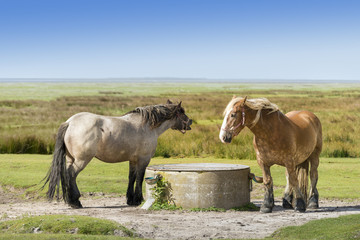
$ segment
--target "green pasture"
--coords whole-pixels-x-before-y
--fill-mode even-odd
[[[0,184],[3,186],[11,186],[17,189],[25,190],[25,194],[30,194],[36,197],[43,197],[46,189],[41,192],[37,192],[42,185],[41,180],[45,177],[51,162],[51,156],[47,155],[39,155],[29,154],[25,155],[15,154],[2,154],[0,157]],[[357,183],[360,178],[360,159],[356,158],[322,158],[319,167],[319,177],[318,188],[321,198],[350,199],[360,199],[360,185]],[[97,192],[125,195],[128,181],[128,162],[112,164],[102,162],[94,158],[90,163],[79,175],[77,180],[79,188],[82,193]],[[249,166],[252,172],[259,176],[263,176],[255,160],[251,160],[218,159],[211,157],[205,158],[155,158],[151,160],[151,165],[159,164],[192,163],[224,163],[241,164]],[[285,173],[285,168],[278,166],[273,166],[271,170],[274,182],[275,192],[275,197],[281,197],[286,184]],[[262,185],[254,183],[254,190],[252,198],[262,198],[263,194],[262,189]]]

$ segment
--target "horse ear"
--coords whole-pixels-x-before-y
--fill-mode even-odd
[[[233,95],[232,99],[235,99],[236,97],[236,95]]]
[[[246,95],[243,101],[242,106],[245,106],[246,100],[247,102],[247,97]]]
[[[169,99],[168,99],[166,104],[172,104],[172,101]]]
[[[177,107],[180,108],[181,108],[182,101],[181,100]]]

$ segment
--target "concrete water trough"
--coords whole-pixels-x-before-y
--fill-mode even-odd
[[[245,165],[210,163],[191,163],[187,164],[173,164],[155,165],[147,167],[145,175],[146,189],[146,197],[149,203],[152,199],[152,192],[155,185],[157,176],[162,176],[169,184],[171,188],[172,199],[176,205],[185,208],[207,208],[212,207],[228,209],[245,205],[250,202],[250,191],[251,183],[249,178],[250,174],[250,167]]]

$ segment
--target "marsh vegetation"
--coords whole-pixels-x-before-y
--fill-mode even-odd
[[[233,95],[242,96],[246,95],[250,98],[265,97],[277,104],[284,113],[294,110],[308,110],[314,112],[321,120],[323,127],[323,137],[324,145],[321,157],[360,157],[360,137],[359,133],[360,127],[360,86],[356,85],[344,86],[340,89],[333,86],[315,85],[304,86],[297,88],[286,86],[277,86],[268,87],[261,85],[254,87],[232,84],[222,84],[210,85],[202,89],[198,86],[184,85],[176,90],[176,86],[164,88],[155,84],[150,86],[147,94],[139,96],[138,84],[133,88],[115,84],[110,86],[91,85],[75,96],[68,95],[78,93],[70,86],[66,87],[62,85],[48,85],[49,92],[54,92],[52,99],[48,93],[41,92],[33,99],[26,93],[27,89],[31,92],[36,90],[29,86],[25,87],[17,92],[18,98],[0,99],[0,118],[1,126],[0,153],[30,153],[49,154],[53,153],[55,135],[60,124],[74,114],[83,111],[104,115],[119,116],[139,106],[165,103],[168,98],[177,101],[182,101],[187,114],[194,120],[193,130],[184,135],[176,131],[168,131],[160,137],[157,150],[155,156],[172,157],[213,156],[219,158],[255,159],[255,155],[252,145],[252,134],[247,128],[235,139],[233,144],[227,145],[221,144],[218,138],[219,128],[223,118],[222,113],[226,105]],[[0,92],[4,93],[10,88],[2,87]],[[50,86],[59,88],[57,92]]]

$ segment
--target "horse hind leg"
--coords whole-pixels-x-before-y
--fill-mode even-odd
[[[67,198],[66,203],[73,208],[82,208],[82,205],[79,199],[81,195],[76,182],[76,179],[78,175],[86,166],[90,161],[90,160],[86,161],[77,159],[74,160],[71,156],[67,156],[67,173],[69,178],[67,194]]]
[[[316,185],[317,187],[318,177],[318,169],[317,171],[319,164],[319,154],[313,154],[309,157],[310,165],[310,178],[311,184],[309,196],[308,207],[310,209],[315,209],[319,208],[319,195]]]
[[[303,194],[299,186],[299,182],[298,178],[297,169],[295,168],[287,168],[288,173],[289,177],[289,183],[290,185],[293,189],[294,198],[293,200],[295,207],[295,211],[304,212],[306,211],[306,199]]]
[[[287,169],[286,170],[286,176],[287,184],[285,188],[283,199],[283,203],[282,204],[283,208],[288,209],[293,209],[292,203],[293,201],[293,189],[290,185],[289,180],[289,175]]]

